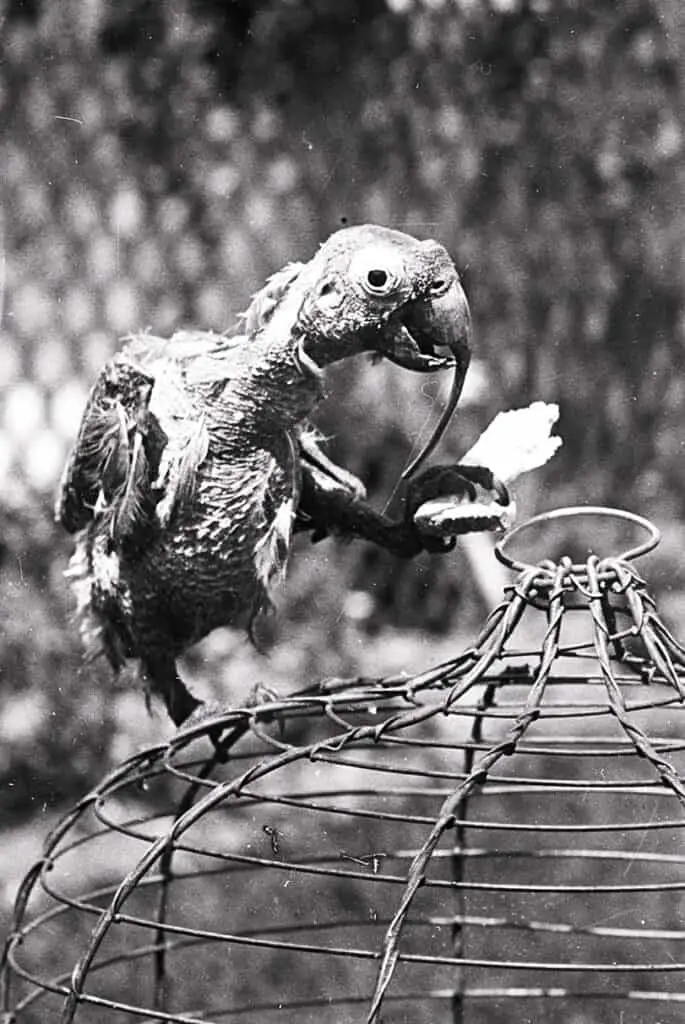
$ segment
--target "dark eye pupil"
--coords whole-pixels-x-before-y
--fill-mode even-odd
[[[383,288],[387,283],[388,279],[388,275],[386,271],[379,269],[368,271],[368,281],[371,286],[375,288]]]

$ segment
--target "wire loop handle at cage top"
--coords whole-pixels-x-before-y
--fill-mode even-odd
[[[514,542],[519,539],[523,533],[534,527],[565,519],[578,520],[585,516],[612,519],[635,526],[646,533],[645,539],[634,546],[611,556],[611,560],[621,562],[632,561],[654,550],[660,542],[661,536],[660,532],[650,520],[626,510],[600,506],[569,506],[541,513],[512,528],[503,539],[495,545],[495,555],[502,564],[517,572],[531,571],[543,564],[543,560],[533,563],[516,558],[509,550]],[[583,574],[586,570],[586,563],[574,563],[570,562],[567,567],[570,574]],[[544,564],[550,565],[549,560],[544,560]]]

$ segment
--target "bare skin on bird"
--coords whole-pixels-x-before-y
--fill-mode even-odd
[[[328,364],[369,350],[419,373],[452,367],[455,380],[443,427],[458,398],[469,361],[470,311],[454,264],[442,245],[369,224],[336,232],[307,264],[293,264],[274,275],[249,306],[239,336],[182,331],[168,341],[145,334],[133,337],[102,371],[90,395],[75,444],[64,471],[56,517],[77,539],[68,574],[76,593],[83,640],[90,654],[104,653],[115,669],[136,658],[152,692],[162,698],[175,725],[180,725],[202,706],[177,674],[176,658],[218,626],[248,626],[269,606],[272,589],[284,573],[294,531],[309,530],[315,540],[328,535],[365,537],[403,557],[449,548],[453,542],[420,534],[412,515],[423,501],[443,494],[472,494],[474,482],[497,490],[497,482],[485,468],[452,466],[432,467],[406,484],[404,517],[395,522],[368,505],[362,483],[324,455],[307,421],[323,394],[322,371]],[[463,522],[462,532],[484,527]]]

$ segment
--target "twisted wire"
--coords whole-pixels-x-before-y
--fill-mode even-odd
[[[676,758],[685,758],[685,742],[673,728],[683,704],[685,651],[663,623],[642,578],[627,558],[590,556],[583,565],[566,556],[524,564],[471,647],[414,676],[328,680],[291,698],[230,712],[129,759],[86,795],[47,838],[43,853],[19,889],[3,963],[3,1024],[18,1024],[51,999],[60,1003],[63,1024],[82,1018],[206,1024],[227,1020],[352,1021],[380,1024],[385,1012],[410,1006],[418,1019],[466,1024],[474,1007],[506,1000],[536,1021],[542,1006],[582,1004],[603,1024],[602,1005],[679,1009],[685,1001],[685,932],[672,913],[685,897],[685,853],[670,844],[685,835],[685,789]],[[221,988],[201,993],[194,984],[185,998],[178,968],[185,963],[213,963],[221,951],[223,963],[245,963],[255,975],[250,995],[242,995],[226,965]],[[88,924],[76,963],[59,960],[50,975],[33,958],[33,943],[74,921]],[[72,867],[109,848],[114,839],[129,843],[127,859],[105,884],[77,886]],[[226,896],[213,916],[192,902],[199,882]],[[149,971],[150,989],[123,989],[110,980],[133,968]],[[288,983],[277,996],[260,989],[265,956]],[[272,892],[284,909],[271,921],[264,901]],[[209,756],[202,746],[209,731],[222,740]],[[572,619],[587,624],[586,633],[565,632]],[[159,805],[148,803],[147,791],[167,793]],[[260,915],[245,917],[245,903],[255,900]],[[304,981],[312,973],[321,980],[313,993]],[[539,639],[531,639],[530,623],[542,625]],[[300,902],[282,896],[292,884]],[[654,539],[627,550],[631,558]],[[611,920],[610,906],[625,919]]]

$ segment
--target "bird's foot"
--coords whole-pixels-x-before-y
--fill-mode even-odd
[[[445,551],[455,544],[457,536],[465,533],[500,529],[507,524],[507,518],[513,507],[508,489],[487,467],[457,464],[431,467],[408,483],[405,504],[405,515],[420,533],[427,551]]]
[[[188,732],[196,729],[201,726],[204,727],[210,721],[221,718],[225,718],[236,710],[232,706],[216,701],[198,702],[196,707],[187,718],[183,721],[179,727],[178,732]]]
[[[279,704],[283,699],[277,690],[270,688],[261,682],[257,682],[251,691],[248,706],[257,707],[272,704]],[[279,716],[275,716],[277,721],[280,735],[283,735],[285,724],[285,719]]]
[[[235,706],[215,701],[198,702],[195,708],[179,726],[174,735],[173,743],[179,745],[205,737],[211,741],[220,760],[226,760],[228,748],[247,730],[249,721],[247,716],[241,716]]]
[[[248,702],[249,707],[257,706],[268,703],[276,703],[282,699],[280,694],[274,689],[268,687],[260,681],[253,686],[250,692]]]
[[[206,736],[214,745],[218,753],[224,753],[231,744],[247,729],[250,719],[249,714],[236,706],[218,701],[198,702],[192,711],[179,726],[174,737],[175,741],[190,741]],[[282,699],[278,693],[258,682],[252,689],[244,708],[249,708],[271,703],[277,703]]]
[[[405,508],[408,515],[413,516],[419,507],[427,501],[448,496],[453,497],[455,501],[465,501],[474,502],[478,500],[482,491],[491,492],[503,506],[510,502],[509,492],[504,484],[486,467],[457,464],[455,465],[441,465],[429,468],[407,483],[406,488]]]

